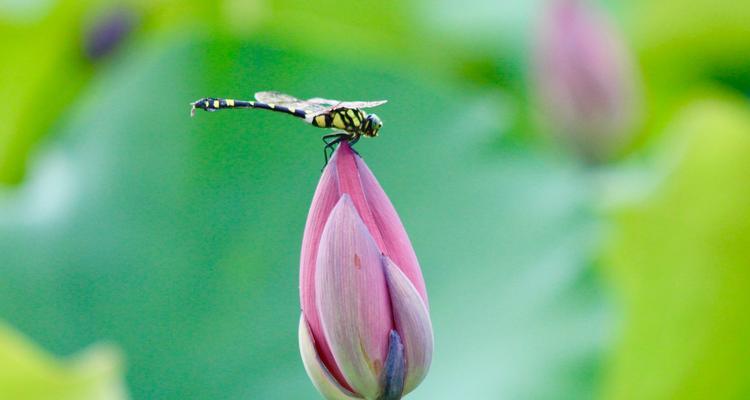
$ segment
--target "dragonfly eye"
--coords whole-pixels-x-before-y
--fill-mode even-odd
[[[382,122],[376,114],[369,114],[366,118],[366,127],[365,134],[368,136],[377,136],[378,132],[382,126]]]

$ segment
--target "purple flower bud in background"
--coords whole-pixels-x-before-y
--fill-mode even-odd
[[[535,43],[533,65],[533,78],[541,110],[550,125],[550,129],[554,130],[588,161],[598,162],[608,159],[626,144],[637,122],[640,104],[636,70],[627,47],[619,33],[605,14],[584,0],[550,0],[540,24]]]
[[[107,56],[113,52],[125,39],[135,26],[136,18],[132,12],[124,9],[118,9],[99,16],[86,32],[84,40],[84,52],[89,59],[95,61]]]
[[[431,362],[433,339],[425,286],[417,259],[409,239],[393,206],[377,181],[361,158],[353,152],[348,143],[342,142],[323,172],[310,208],[302,245],[300,289],[302,312],[299,330],[300,349],[306,370],[317,389],[328,399],[398,399],[415,388],[424,378]]]

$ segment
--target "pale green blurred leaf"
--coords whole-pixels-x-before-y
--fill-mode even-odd
[[[623,337],[616,349],[605,391],[605,399],[746,399],[750,394],[750,320],[746,317],[750,304],[750,271],[747,264],[750,259],[750,115],[747,100],[715,96],[694,102],[683,110],[671,124],[662,150],[664,156],[677,159],[664,182],[649,198],[616,214],[617,233],[608,256],[612,280],[622,298],[625,314]]]
[[[631,37],[631,41],[649,74],[656,74],[673,84],[680,79],[700,79],[708,76],[729,78],[734,75],[743,77],[746,83],[750,76],[750,61],[746,58],[737,55],[747,54],[750,50],[750,2],[739,1],[685,0],[661,0],[657,1],[638,0],[623,3],[622,7],[623,23]],[[652,82],[657,86],[664,83]]]
[[[101,345],[89,348],[68,360],[62,361],[56,359],[46,353],[20,334],[5,324],[0,324],[0,398],[5,399],[42,400],[123,400],[128,397],[122,382],[122,361],[119,353],[114,347]]]
[[[750,58],[744,55],[750,54],[750,1],[678,0],[635,0],[621,3],[619,16],[630,43],[638,58],[644,81],[645,107],[645,123],[641,138],[642,143],[664,131],[671,116],[683,105],[682,100],[698,86],[717,82],[745,93],[750,92]]]
[[[5,99],[0,111],[0,160],[0,183],[18,182],[23,176],[27,154],[32,146],[59,115],[90,73],[80,50],[82,17],[90,1],[63,1],[54,2],[39,9],[33,19],[15,18],[11,15],[0,15],[0,37],[9,38],[0,42],[0,54],[4,55],[5,62],[0,63],[0,97]]]
[[[153,34],[157,31],[167,31],[199,18],[207,22],[205,30],[209,30],[216,7],[216,3],[199,1],[185,2],[172,0],[156,2],[142,2],[138,0],[111,2],[96,0],[36,0],[24,7],[10,5],[0,8],[0,36],[7,39],[0,41],[0,52],[6,61],[0,64],[0,98],[4,99],[0,114],[0,184],[18,184],[25,176],[28,158],[41,137],[45,136],[72,104],[79,92],[97,71],[111,61],[112,53],[103,59],[93,60],[86,55],[84,44],[93,26],[116,11],[129,12],[134,18],[136,31]],[[118,43],[120,47],[135,35],[131,33]]]

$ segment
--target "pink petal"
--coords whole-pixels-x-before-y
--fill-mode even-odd
[[[427,374],[431,362],[433,347],[433,331],[427,307],[417,290],[405,274],[390,259],[386,259],[385,271],[389,290],[396,330],[401,337],[405,351],[406,361],[406,381],[404,385],[404,394],[408,393],[418,386]]]
[[[330,346],[324,338],[323,331],[317,309],[315,279],[319,243],[324,227],[333,208],[343,194],[348,194],[358,213],[382,253],[392,258],[414,285],[422,298],[427,304],[427,296],[424,282],[418,262],[408,237],[395,210],[387,196],[363,160],[352,151],[348,143],[344,142],[337,149],[321,177],[312,202],[305,229],[302,246],[300,276],[300,288],[301,306],[311,330],[319,356],[335,378],[343,385],[349,389],[343,375],[336,364]]]
[[[328,400],[352,400],[361,399],[348,390],[339,385],[319,358],[315,349],[315,343],[303,313],[300,318],[299,333],[299,344],[304,366],[307,373],[317,390]]]
[[[392,259],[415,287],[425,304],[429,304],[424,281],[418,261],[409,238],[394,207],[371,171],[360,157],[356,157],[357,166],[366,198],[376,226],[381,235],[382,241],[379,245],[385,255]]]
[[[343,195],[331,213],[322,234],[315,272],[317,306],[325,337],[333,353],[336,363],[354,392],[367,398],[375,398],[381,389],[379,380],[388,350],[388,336],[392,326],[389,296],[383,269],[383,258],[376,244],[363,222],[348,195]]]
[[[322,233],[331,211],[341,197],[338,188],[337,168],[335,162],[329,162],[320,179],[311,205],[302,241],[300,276],[300,288],[301,308],[310,328],[316,347],[318,355],[323,363],[340,384],[351,390],[348,386],[343,375],[336,365],[330,347],[324,338],[323,331],[317,310],[315,280],[316,262],[320,240]]]
[[[358,160],[362,159],[353,152],[350,146],[347,142],[342,142],[337,149],[331,162],[336,164],[336,174],[338,181],[338,189],[341,194],[345,193],[349,195],[356,209],[370,233],[374,238],[380,249],[384,248],[380,230],[375,221],[370,206],[369,201],[364,190],[360,175]]]

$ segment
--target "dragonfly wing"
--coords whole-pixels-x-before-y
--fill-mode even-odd
[[[291,108],[304,110],[307,114],[317,115],[332,111],[332,110],[341,108],[358,109],[375,107],[383,104],[387,102],[386,100],[376,101],[354,101],[344,102],[337,100],[327,99],[318,97],[304,100],[295,97],[284,93],[273,91],[265,91],[255,93],[256,100],[266,103],[285,106]]]
[[[306,100],[309,103],[318,105],[322,107],[317,113],[320,114],[343,108],[354,109],[372,108],[383,104],[387,102],[387,100],[373,101],[342,101],[319,98],[313,98]]]
[[[325,106],[318,104],[311,103],[306,101],[304,101],[295,104],[294,107],[305,110],[306,113],[316,115],[326,112],[330,108]]]
[[[255,92],[255,100],[265,103],[278,104],[297,103],[304,101],[293,96],[279,92],[273,91]]]
[[[320,98],[312,98],[305,101],[311,103],[326,106],[331,108],[329,109],[348,108],[353,109],[368,108],[375,107],[383,104],[387,102],[387,100],[373,101],[343,101]]]
[[[316,97],[316,98],[307,99],[306,102],[313,104],[318,105],[330,110],[331,109],[335,106],[341,103],[341,101]]]
[[[381,100],[379,101],[363,101],[341,102],[333,105],[333,109],[340,108],[359,109],[376,107],[383,104],[387,102],[387,100]]]
[[[290,108],[299,109],[303,110],[307,113],[314,114],[318,114],[325,111],[326,107],[323,105],[312,103],[307,100],[302,100],[293,96],[279,92],[273,91],[266,91],[264,92],[257,92],[255,95],[256,100],[265,103],[284,106]]]

